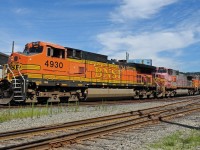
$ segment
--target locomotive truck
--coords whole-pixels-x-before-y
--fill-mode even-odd
[[[170,69],[141,64],[129,63],[125,60],[108,60],[107,56],[78,49],[68,47],[64,47],[59,45],[47,42],[37,41],[39,42],[33,42],[26,44],[23,52],[13,52],[8,59],[8,63],[3,66],[3,78],[0,82],[0,104],[17,103],[37,103],[56,102],[81,101],[96,98],[147,98],[173,96],[180,94],[192,95],[199,93],[200,82],[198,77],[188,76],[183,73]]]

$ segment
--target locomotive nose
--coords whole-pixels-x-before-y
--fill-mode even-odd
[[[19,60],[19,56],[15,54],[11,54],[8,60],[8,62],[9,64],[13,62],[18,62]]]
[[[17,70],[21,68],[20,57],[18,54],[13,53],[12,55],[11,53],[11,55],[8,62],[9,65],[11,70]]]

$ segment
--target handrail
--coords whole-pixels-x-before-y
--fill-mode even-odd
[[[9,70],[14,78],[15,82],[15,87],[16,85],[16,78],[13,72],[10,68],[8,64],[6,64],[6,68],[9,69]]]
[[[157,86],[157,87],[161,87],[160,86],[157,82],[156,79],[153,79]]]
[[[25,94],[25,80],[19,69],[20,68],[17,68],[19,73],[22,78],[24,82],[24,91],[23,91]]]

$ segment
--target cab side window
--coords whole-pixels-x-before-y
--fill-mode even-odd
[[[47,50],[47,56],[52,56],[51,54],[51,50],[52,51],[50,47],[48,47]]]
[[[47,56],[49,56],[59,58],[65,58],[65,50],[61,49],[51,48],[53,47],[48,47],[47,50]]]

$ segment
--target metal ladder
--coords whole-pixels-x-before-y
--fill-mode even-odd
[[[19,102],[24,101],[25,97],[24,99],[25,88],[26,84],[25,86],[25,80],[20,71],[18,67],[18,71],[20,75],[23,80],[23,84],[21,81],[21,80],[16,78],[13,72],[10,68],[8,64],[6,66],[8,70],[12,73],[13,78],[12,81],[11,80],[14,95],[13,98],[14,101],[18,101]],[[23,92],[22,89],[22,85],[23,87]]]
[[[13,100],[19,102],[24,101],[24,98],[22,88],[22,82],[21,84],[20,79],[16,79],[16,78],[12,80],[13,89],[14,97],[13,95]]]

